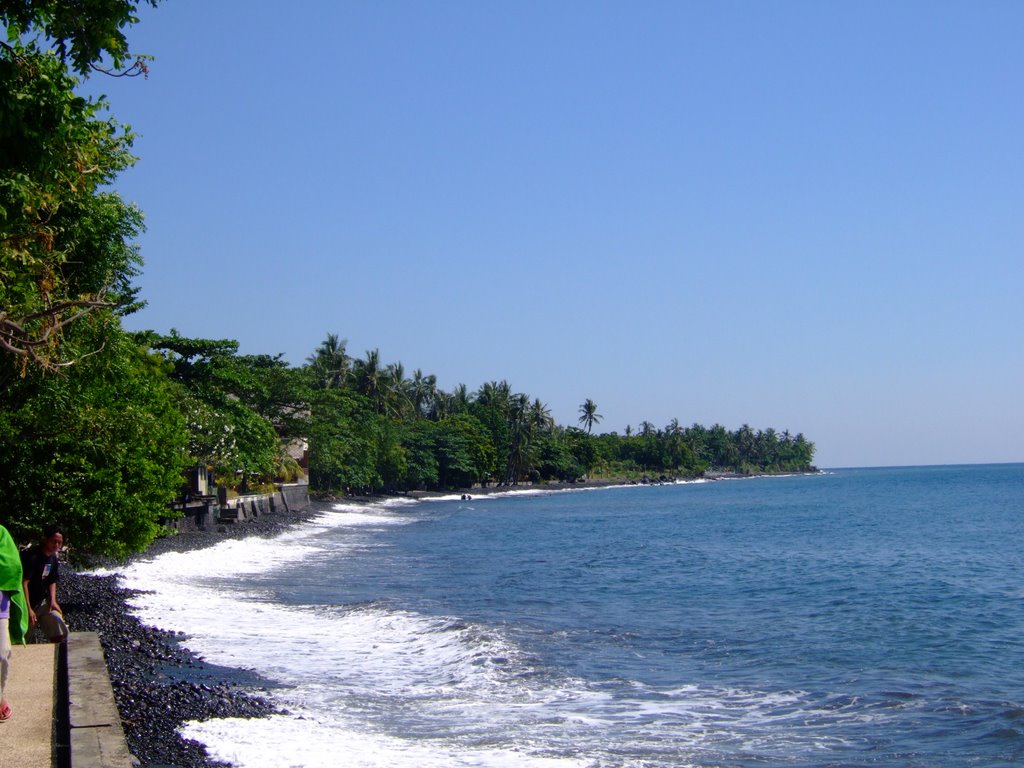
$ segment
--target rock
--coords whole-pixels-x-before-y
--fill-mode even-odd
[[[251,673],[209,665],[180,645],[186,634],[144,626],[129,611],[126,601],[139,593],[118,586],[116,577],[78,573],[69,567],[61,571],[60,599],[70,631],[96,631],[102,643],[113,688],[130,750],[143,765],[172,765],[181,768],[221,767],[225,764],[211,760],[203,745],[182,738],[177,731],[185,721],[225,717],[264,717],[279,711],[267,696],[255,693],[256,688],[266,691],[266,681]],[[187,551],[209,546],[225,539],[257,535],[268,536],[322,513],[329,506],[315,505],[300,514],[266,513],[257,520],[215,530],[187,531],[157,540],[145,555],[149,556],[172,551]]]

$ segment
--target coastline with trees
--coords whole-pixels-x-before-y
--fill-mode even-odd
[[[8,34],[0,49],[0,183],[0,450],[0,479],[5,489],[5,523],[17,541],[30,541],[45,523],[58,519],[78,552],[120,558],[143,550],[164,531],[173,500],[182,495],[186,468],[205,465],[220,486],[242,492],[296,479],[303,472],[288,446],[308,444],[308,483],[314,494],[331,495],[448,490],[599,479],[640,479],[646,476],[696,477],[707,471],[749,473],[808,471],[815,446],[802,435],[765,429],[641,424],[636,431],[595,433],[603,418],[594,399],[583,399],[577,424],[557,425],[543,400],[499,380],[441,390],[434,375],[383,361],[377,348],[352,358],[343,339],[330,333],[301,366],[290,365],[281,355],[241,355],[237,341],[125,330],[123,320],[141,307],[136,284],[142,262],[136,241],[144,228],[141,212],[110,187],[134,163],[132,130],[108,115],[106,98],[79,95],[83,79],[146,74],[148,60],[131,52],[124,32],[136,22],[136,3],[29,4],[0,1],[0,21]]]
[[[195,339],[147,332],[129,334],[115,325],[107,329],[102,350],[57,373],[29,367],[24,376],[7,375],[0,412],[0,435],[7,460],[0,468],[8,493],[8,524],[23,537],[48,519],[60,519],[81,551],[117,557],[140,551],[162,532],[173,500],[181,494],[185,468],[199,464],[209,468],[217,484],[241,493],[272,489],[274,483],[295,481],[304,471],[285,448],[299,440],[308,443],[308,481],[312,495],[323,498],[423,491],[436,492],[599,481],[604,483],[699,477],[707,473],[755,474],[811,471],[815,446],[801,434],[694,424],[684,428],[676,419],[660,428],[644,420],[636,431],[593,433],[601,417],[594,399],[581,404],[578,425],[558,425],[541,399],[515,390],[507,381],[488,381],[473,390],[462,384],[447,392],[437,387],[435,377],[420,370],[407,374],[401,363],[383,363],[378,349],[352,359],[343,340],[330,333],[302,366],[291,366],[279,356],[239,354],[236,341]],[[89,328],[75,326],[67,333],[87,333]]]
[[[352,359],[343,340],[330,333],[299,367],[274,354],[241,355],[237,341],[125,330],[124,319],[140,308],[136,284],[142,263],[136,241],[144,229],[142,212],[110,187],[134,161],[132,130],[109,116],[106,99],[79,95],[84,78],[146,74],[146,59],[131,52],[125,35],[139,6],[158,2],[0,2],[0,20],[7,34],[0,46],[0,377],[0,479],[4,489],[2,521],[17,541],[30,542],[47,523],[59,521],[76,556],[122,559],[143,551],[172,551],[207,546],[225,537],[273,533],[303,517],[264,517],[250,526],[164,537],[173,502],[185,493],[187,469],[204,466],[221,486],[238,492],[296,480],[304,473],[289,446],[308,443],[308,481],[313,492],[327,495],[547,484],[641,480],[645,475],[695,477],[705,472],[786,472],[810,470],[815,446],[802,436],[765,429],[641,424],[637,431],[594,433],[603,420],[595,399],[584,399],[577,424],[557,425],[541,398],[516,391],[503,379],[442,391],[434,375],[382,362],[378,349]],[[268,715],[272,705],[249,691],[254,683],[250,673],[207,667],[170,633],[142,626],[125,603],[131,596],[113,578],[68,571],[60,588],[72,630],[99,631],[133,754],[149,764],[212,765],[202,746],[180,737],[185,720]]]

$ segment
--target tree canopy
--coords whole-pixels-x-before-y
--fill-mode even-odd
[[[161,531],[161,520],[169,516],[169,503],[180,491],[186,461],[188,433],[179,404],[178,390],[159,360],[145,352],[119,328],[77,326],[74,334],[90,333],[89,343],[103,346],[104,354],[91,356],[59,376],[35,370],[14,381],[0,410],[0,482],[3,486],[4,523],[18,541],[32,541],[46,524],[59,520],[71,544],[79,551],[119,556],[144,548]]]
[[[448,393],[437,388],[436,379],[418,370],[408,379],[401,363],[384,364],[377,349],[351,362],[338,336],[331,333],[306,362],[313,385],[310,425],[310,484],[328,493],[459,489],[478,483],[513,485],[523,482],[572,481],[587,476],[639,478],[646,476],[696,476],[707,470],[742,472],[802,471],[811,467],[814,446],[802,437],[770,429],[754,432],[747,424],[732,433],[717,425],[709,429],[696,424],[684,430],[676,418],[662,429],[645,420],[638,433],[592,435],[592,429],[602,419],[593,400],[588,398],[579,408],[581,429],[557,426],[542,400],[514,390],[506,380],[485,382],[472,392],[463,384]]]
[[[98,0],[68,3],[57,0],[0,0],[0,18],[7,32],[7,41],[0,44],[0,351],[4,351],[7,377],[13,364],[23,374],[29,365],[50,369],[64,366],[96,350],[70,344],[67,327],[89,315],[104,314],[108,318],[133,306],[135,293],[130,286],[140,263],[134,240],[142,230],[142,214],[106,187],[136,159],[130,153],[133,135],[126,127],[104,115],[107,105],[103,99],[89,99],[76,94],[78,79],[106,61],[119,68],[130,55],[123,29],[135,21],[136,3]]]

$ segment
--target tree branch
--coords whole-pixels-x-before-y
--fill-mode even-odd
[[[44,310],[29,314],[19,319],[12,318],[8,312],[0,310],[0,348],[26,361],[30,361],[45,370],[55,370],[70,366],[82,359],[98,353],[104,347],[80,355],[70,360],[55,359],[46,353],[46,349],[52,342],[53,337],[65,327],[98,309],[112,307],[115,303],[97,298],[62,302]],[[42,321],[42,327],[28,328]],[[106,288],[97,295],[105,295]]]

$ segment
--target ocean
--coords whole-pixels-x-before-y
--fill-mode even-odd
[[[1024,761],[1024,465],[1003,465],[831,470],[820,474],[480,497],[340,506],[273,539],[230,540],[203,551],[166,554],[125,567],[122,582],[148,592],[134,600],[135,611],[147,623],[188,634],[183,643],[212,663],[258,671],[285,714],[255,720],[229,719],[186,724],[184,734],[205,743],[213,756],[240,766],[618,768],[741,767],[1002,766]]]

